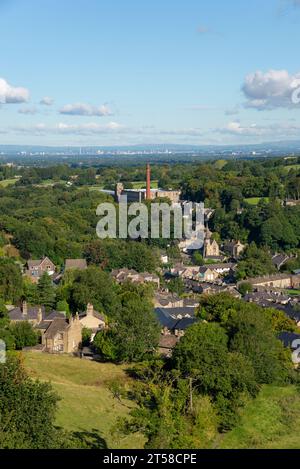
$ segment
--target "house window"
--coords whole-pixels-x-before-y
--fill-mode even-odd
[[[62,344],[60,345],[55,345],[57,346],[53,347],[53,351],[56,352],[63,352],[64,350],[64,348]]]

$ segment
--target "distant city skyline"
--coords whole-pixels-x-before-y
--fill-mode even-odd
[[[207,2],[196,0],[155,0],[149,1],[125,0],[63,0],[26,0],[0,0],[0,39],[1,47],[0,84],[0,144],[93,146],[167,143],[199,145],[214,144],[241,144],[300,139],[300,103],[292,100],[293,91],[300,89],[300,67],[298,45],[300,41],[300,0],[227,0],[218,0]]]

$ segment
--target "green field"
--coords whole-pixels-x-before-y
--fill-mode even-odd
[[[291,296],[299,296],[300,294],[300,290],[298,289],[289,289],[291,290],[286,290],[285,293],[286,295]]]
[[[254,205],[252,206],[258,205],[258,204],[262,199],[268,203],[269,202],[269,198],[267,197],[262,198],[258,197],[254,197],[252,198],[245,198],[244,201],[245,202],[249,204],[250,205]]]
[[[233,430],[224,436],[219,446],[220,448],[229,449],[300,449],[300,394],[294,386],[282,387],[265,386],[257,398],[246,406],[241,415],[241,423]]]
[[[133,405],[130,401],[122,403],[115,399],[109,390],[109,384],[113,379],[125,383],[129,380],[122,366],[92,362],[64,355],[50,355],[39,353],[24,353],[25,365],[31,376],[46,381],[50,381],[60,397],[59,408],[57,416],[57,424],[65,429],[73,431],[88,431],[97,430],[105,440],[109,448],[129,448],[138,449],[143,447],[144,441],[142,436],[137,434],[116,440],[111,433],[111,429],[117,418],[127,416]]]
[[[146,188],[146,182],[144,181],[136,181],[132,182],[133,189],[137,189],[135,190]],[[158,182],[157,180],[153,180],[152,182],[151,180],[151,188],[154,189],[158,189]]]
[[[284,171],[287,172],[289,172],[293,170],[298,171],[300,168],[300,164],[295,164],[297,165],[289,165],[284,167]]]
[[[12,185],[15,185],[18,180],[18,178],[14,178],[12,179],[7,179],[0,181],[0,187],[5,188]]]

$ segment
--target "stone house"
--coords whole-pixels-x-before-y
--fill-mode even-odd
[[[224,245],[224,250],[231,258],[235,259],[239,259],[239,258],[243,252],[245,250],[246,246],[242,244],[239,240],[237,241],[232,240]]]
[[[42,258],[44,259],[34,260],[29,260],[27,263],[27,269],[25,272],[26,276],[27,276],[35,283],[39,282],[38,281],[42,276],[45,272],[52,276],[55,274],[55,268],[56,270],[55,264],[47,257]]]
[[[282,266],[284,266],[292,257],[285,254],[275,254],[272,258],[272,262],[274,266],[275,266],[277,270],[280,270]]]
[[[68,320],[60,318],[55,318],[45,332],[42,337],[42,344],[44,347],[44,351],[50,353],[65,353],[70,354],[78,351],[82,340],[82,325],[79,318],[78,313],[75,318],[72,317]]]
[[[267,287],[288,289],[291,288],[299,288],[300,284],[300,275],[280,274],[275,275],[271,275],[247,280],[254,287],[257,289],[264,289]]]
[[[162,335],[174,335],[180,337],[184,334],[186,329],[192,325],[199,321],[199,319],[195,317],[196,308],[186,307],[179,308],[155,308],[154,312],[157,320],[161,326]]]
[[[213,264],[206,264],[206,267],[217,272],[218,274],[223,275],[233,273],[237,266],[237,264],[233,263],[217,263]]]
[[[160,280],[158,276],[155,274],[147,273],[149,272],[139,273],[132,269],[122,268],[124,269],[119,269],[113,270],[111,274],[117,283],[124,283],[127,281],[134,283],[142,284],[147,283],[152,283],[156,285],[158,289],[160,285]]]
[[[199,270],[199,272],[198,277],[199,281],[208,282],[212,282],[216,281],[219,277],[219,273],[214,269],[210,267],[206,266],[201,266]]]
[[[176,295],[165,292],[156,292],[154,296],[154,305],[156,308],[159,307],[168,308],[183,307],[184,305],[184,301]]]
[[[71,353],[77,351],[82,339],[81,335],[82,325],[77,315],[75,319],[66,320],[64,313],[55,311],[53,311],[46,313],[44,306],[28,306],[26,302],[23,302],[22,306],[13,308],[8,313],[10,321],[14,323],[23,322],[29,322],[36,330],[40,332],[42,339],[42,345],[39,346],[41,351],[52,353]]]
[[[92,334],[91,341],[93,341],[93,339],[99,330],[103,330],[106,326],[105,317],[101,314],[99,312],[95,311],[93,306],[90,302],[87,306],[86,312],[80,314],[79,317],[82,328],[84,327],[91,330]]]
[[[56,318],[63,318],[65,317],[63,313],[55,311],[53,311],[46,313],[44,306],[30,306],[24,301],[21,306],[13,307],[8,313],[10,321],[14,323],[26,321],[28,322],[37,329],[42,330],[46,329],[52,321]]]

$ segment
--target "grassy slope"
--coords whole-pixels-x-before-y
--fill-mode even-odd
[[[8,179],[1,181],[0,182],[0,186],[1,188],[5,188],[11,185],[15,185],[18,180],[17,178],[12,178],[14,179]]]
[[[106,441],[109,448],[143,448],[143,438],[139,435],[132,435],[117,441],[111,436],[111,428],[118,417],[125,417],[129,411],[127,406],[132,407],[132,403],[128,402],[123,405],[114,399],[108,388],[110,381],[117,380],[124,382],[129,381],[123,367],[110,364],[102,364],[67,356],[55,356],[37,353],[25,353],[25,365],[32,377],[51,382],[61,399],[57,417],[57,424],[67,430],[80,431],[89,431],[96,429]]]
[[[298,164],[294,165],[288,165],[284,167],[284,171],[287,172],[294,171],[292,170],[298,171],[300,169],[300,165]]]
[[[238,449],[242,448],[255,449],[296,449],[300,448],[300,395],[296,388],[292,386],[283,388],[270,386],[265,386],[257,398],[246,406],[242,413],[241,423],[233,430],[224,436],[219,448],[232,449],[230,448]]]
[[[262,199],[266,201],[267,202],[269,202],[269,198],[267,197],[261,197],[263,198],[258,197],[254,197],[252,198],[245,198],[244,201],[250,205],[258,205],[258,204]]]
[[[142,435],[132,435],[116,442],[111,434],[111,428],[118,417],[127,416],[132,403],[128,402],[123,405],[113,398],[108,388],[110,380],[119,380],[126,383],[129,379],[126,375],[123,367],[110,364],[101,364],[66,356],[57,356],[35,353],[25,353],[25,364],[31,375],[46,381],[51,381],[54,387],[61,398],[57,419],[57,424],[69,430],[88,431],[96,429],[105,440],[110,448],[142,448],[144,443]],[[236,428],[219,439],[218,448],[254,448],[291,449],[300,448],[300,394],[294,386],[284,387],[265,386],[257,398],[246,406],[241,413],[241,422]]]

